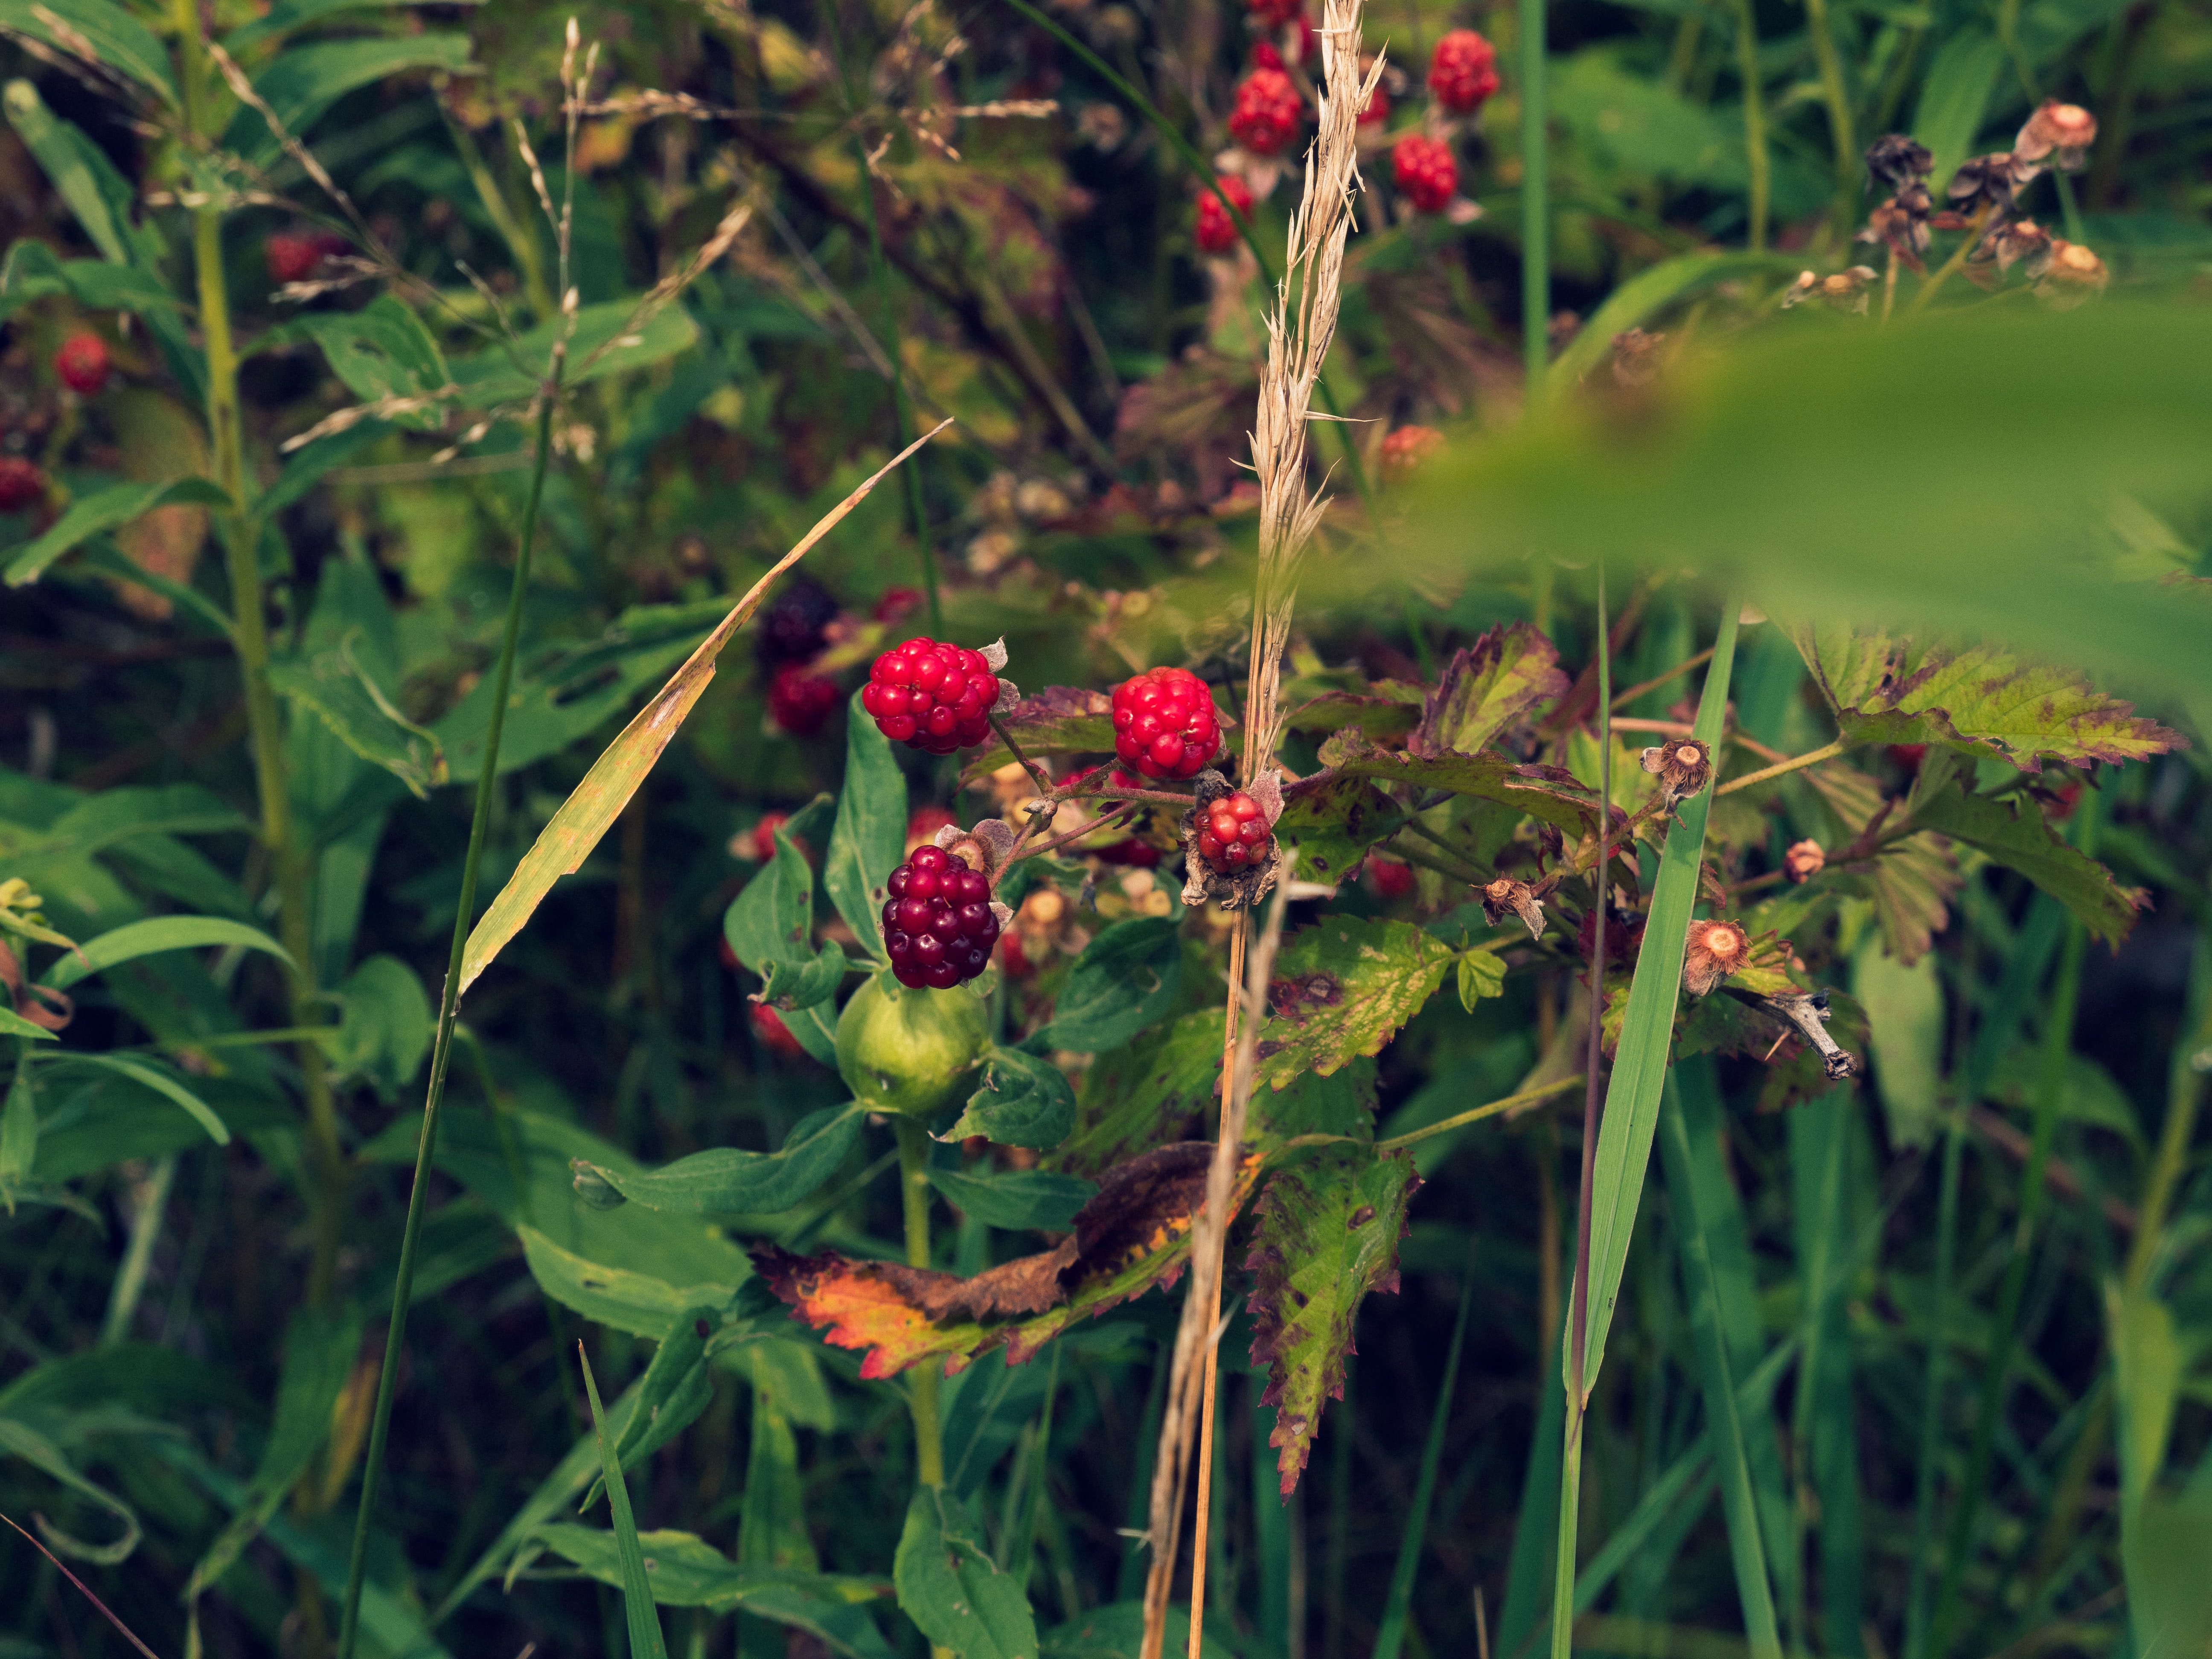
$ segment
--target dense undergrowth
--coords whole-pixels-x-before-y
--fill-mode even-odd
[[[1522,0],[1518,9],[1279,3],[428,5],[0,0],[0,1659],[154,1655],[1132,1655],[1187,1640],[1249,1656],[2204,1653],[2212,1641],[2212,1208],[2197,1115],[2212,1049],[2208,173],[2212,16],[2201,3]]]

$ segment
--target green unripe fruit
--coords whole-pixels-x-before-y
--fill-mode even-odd
[[[974,1086],[974,1076],[989,1045],[988,1006],[985,1000],[965,988],[946,990],[902,988],[885,972],[871,978],[847,1004],[837,1025],[836,1050],[840,1073],[857,1100],[874,1112],[921,1116],[932,1115]]]

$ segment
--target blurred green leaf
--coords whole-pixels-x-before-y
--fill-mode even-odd
[[[997,1145],[1047,1149],[1059,1146],[1073,1130],[1076,1117],[1076,1097],[1064,1073],[1048,1060],[1018,1049],[994,1049],[983,1063],[980,1085],[951,1127],[938,1138],[947,1142],[981,1134]]]
[[[156,95],[162,104],[174,108],[179,100],[168,55],[159,39],[131,12],[106,0],[0,0],[0,29],[30,38],[64,55],[82,56],[88,46],[90,61],[97,66],[119,70]]]
[[[940,1488],[922,1487],[913,1495],[896,1552],[894,1571],[899,1604],[931,1642],[964,1659],[1036,1659],[1038,1643],[1031,1609],[1015,1575],[999,1570],[981,1540],[981,1531],[962,1503]]]
[[[629,329],[640,301],[633,299],[581,307],[574,317],[573,332],[565,319],[557,319],[531,330],[509,346],[495,346],[449,362],[452,382],[460,389],[462,407],[474,408],[526,400],[534,395],[557,341],[567,340],[565,382],[572,386],[591,382],[615,374],[647,368],[692,349],[699,340],[698,326],[681,305],[664,308],[633,332]]]
[[[1095,1054],[1123,1043],[1158,1019],[1173,1003],[1181,981],[1182,958],[1179,916],[1137,918],[1113,924],[1098,933],[1077,959],[1054,1000],[1053,1022],[1036,1038],[1036,1046]]]
[[[127,1504],[88,1480],[78,1471],[46,1435],[19,1419],[0,1416],[0,1451],[25,1462],[65,1488],[120,1520],[125,1531],[118,1540],[100,1546],[86,1542],[57,1528],[40,1514],[32,1517],[46,1544],[57,1554],[101,1565],[114,1565],[130,1558],[143,1534],[139,1518]]]
[[[267,671],[270,686],[303,711],[312,713],[352,752],[393,774],[419,799],[427,799],[431,787],[448,781],[445,754],[434,732],[407,720],[342,641],[339,647],[306,658],[272,663]]]
[[[418,975],[404,963],[389,954],[377,954],[360,963],[334,992],[343,1008],[338,1030],[328,1042],[338,1078],[367,1080],[386,1102],[411,1083],[429,1050],[435,1027],[434,1011]]]
[[[697,1215],[777,1212],[800,1203],[835,1175],[856,1140],[864,1113],[855,1103],[811,1111],[792,1127],[781,1151],[770,1154],[722,1147],[704,1151],[653,1170],[624,1171],[579,1161],[580,1166],[629,1200],[650,1209]]]
[[[612,1534],[625,1609],[629,1659],[666,1659],[664,1636],[619,1459],[609,1432],[588,1358],[580,1343],[577,1351],[601,1458],[602,1470],[611,1511]]]
[[[273,954],[289,968],[295,966],[281,945],[255,927],[222,918],[201,916],[166,916],[126,924],[84,942],[78,950],[61,956],[49,968],[41,982],[62,990],[91,975],[143,956],[179,950],[230,945]]]
[[[293,137],[304,139],[319,118],[344,94],[418,69],[457,76],[470,71],[471,42],[466,34],[424,33],[320,41],[294,46],[281,53],[254,81],[255,90]],[[280,153],[279,141],[261,113],[249,106],[239,108],[222,139],[222,148],[265,165]]]
[[[2117,888],[2108,871],[2060,839],[2033,801],[2006,801],[1967,793],[1955,785],[1913,806],[1911,821],[1974,848],[2021,874],[2067,907],[2095,937],[2117,945],[2132,928],[2139,910],[2134,897]]]
[[[886,881],[903,859],[908,811],[907,785],[893,756],[890,742],[860,706],[856,692],[848,706],[846,769],[823,873],[823,884],[834,905],[866,953],[878,960],[885,959],[879,912],[887,897]]]
[[[600,1324],[658,1341],[665,1339],[679,1321],[695,1316],[698,1308],[729,1306],[738,1294],[736,1284],[678,1285],[647,1273],[604,1266],[567,1250],[532,1227],[518,1227],[530,1270],[542,1289],[555,1301]]]
[[[165,1065],[119,1054],[82,1053],[71,1053],[64,1057],[69,1065],[92,1066],[111,1071],[164,1097],[183,1109],[216,1145],[228,1146],[232,1139],[230,1130],[219,1115],[191,1089],[178,1079]]]
[[[1942,42],[1923,82],[1911,135],[1929,149],[1935,159],[1931,181],[1938,191],[1974,149],[2006,60],[2003,46],[1987,28],[1968,24]]]
[[[228,507],[230,499],[219,485],[204,477],[113,485],[76,501],[49,528],[30,543],[11,550],[1,577],[9,587],[19,587],[36,581],[52,563],[87,540],[139,519],[155,507],[181,503]]]
[[[433,337],[414,311],[388,292],[360,310],[303,316],[293,327],[319,346],[331,368],[356,398],[366,403],[438,394],[450,383],[444,360]],[[397,424],[419,430],[436,430],[443,425],[444,411],[435,408],[391,416]]]
[[[952,1206],[988,1225],[1007,1230],[1068,1231],[1079,1212],[1099,1189],[1095,1182],[1036,1170],[995,1170],[987,1175],[931,1166],[927,1172],[930,1182]]]

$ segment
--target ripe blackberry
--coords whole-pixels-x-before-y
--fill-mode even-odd
[[[1292,141],[1304,121],[1304,102],[1287,75],[1279,70],[1256,69],[1237,86],[1234,106],[1228,123],[1230,133],[1249,151],[1264,155],[1278,155]]]
[[[1458,183],[1456,161],[1446,142],[1416,132],[1409,132],[1397,141],[1392,154],[1393,176],[1401,191],[1418,211],[1431,214],[1443,210],[1456,192]]]
[[[842,698],[836,681],[793,664],[777,669],[771,679],[769,695],[770,717],[777,726],[790,735],[801,738],[817,735]]]
[[[1161,666],[1119,684],[1112,694],[1112,715],[1115,733],[1115,751],[1121,760],[1152,779],[1177,779],[1192,777],[1215,758],[1222,744],[1218,719],[1205,684],[1195,675],[1181,669]]]
[[[17,512],[29,507],[45,499],[47,483],[37,465],[21,457],[0,457],[0,512]]]
[[[1240,791],[1220,799],[1206,809],[1198,836],[1199,853],[1206,863],[1218,872],[1230,875],[1261,864],[1273,841],[1261,805],[1249,794]]]
[[[988,716],[998,700],[1000,684],[981,653],[919,636],[879,656],[872,667],[870,682],[861,693],[862,705],[887,738],[929,752],[942,755],[984,743],[989,732]]]
[[[881,921],[895,977],[908,987],[949,989],[984,972],[1001,929],[990,905],[990,887],[985,878],[934,845],[917,848],[890,877]]]
[[[1202,252],[1213,256],[1229,252],[1241,238],[1237,221],[1223,205],[1221,197],[1212,190],[1201,189],[1197,196],[1195,242]],[[1249,219],[1255,204],[1252,193],[1243,179],[1234,175],[1221,175],[1217,180],[1221,195],[1225,195],[1238,214]]]
[[[803,574],[789,582],[762,615],[756,647],[758,659],[764,667],[810,660],[823,649],[828,627],[839,612],[838,602],[821,583]]]
[[[54,367],[58,376],[71,390],[88,397],[97,395],[105,386],[110,369],[110,356],[105,342],[98,334],[85,332],[70,336],[55,354]]]
[[[1476,31],[1463,28],[1449,31],[1442,37],[1434,50],[1427,79],[1431,92],[1447,112],[1461,115],[1473,114],[1499,88],[1500,81],[1495,68],[1496,51],[1490,42]]]

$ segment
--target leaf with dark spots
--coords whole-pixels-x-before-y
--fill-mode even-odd
[[[1279,955],[1270,996],[1271,1015],[1262,1028],[1258,1075],[1278,1091],[1308,1072],[1328,1075],[1357,1056],[1376,1054],[1436,991],[1456,952],[1411,922],[1332,915],[1294,935]]]
[[[1336,883],[1352,867],[1367,847],[1397,830],[1402,815],[1389,799],[1363,778],[1323,772],[1284,787],[1284,811],[1275,825],[1275,835],[1288,855],[1295,854],[1292,878],[1325,884]]]
[[[1475,754],[1506,730],[1567,692],[1570,678],[1559,665],[1557,650],[1550,640],[1526,622],[1487,630],[1472,646],[1457,651],[1446,665],[1437,688],[1428,698],[1408,747],[1419,755]]]
[[[1425,755],[1380,750],[1354,730],[1338,732],[1321,747],[1320,758],[1331,769],[1305,781],[1320,787],[1323,781],[1361,778],[1403,786],[1414,792],[1436,790],[1502,802],[1578,838],[1595,834],[1598,822],[1595,794],[1563,768],[1520,763],[1493,753],[1477,754],[1443,750]]]
[[[1126,1045],[1100,1052],[1085,1074],[1079,1095],[1079,1128],[1075,1136],[1046,1158],[1049,1168],[1088,1179],[1099,1179],[1111,1168],[1158,1144],[1201,1130],[1203,1115],[1218,1092],[1224,1047],[1224,1011],[1218,1006],[1184,1014],[1164,1027],[1155,1027]]]
[[[1306,1462],[1326,1401],[1342,1397],[1345,1356],[1353,1351],[1354,1321],[1360,1303],[1370,1291],[1395,1291],[1398,1287],[1397,1247],[1406,1230],[1407,1204],[1421,1181],[1405,1153],[1376,1156],[1365,1149],[1332,1148],[1272,1178],[1255,1206],[1253,1247],[1245,1265],[1258,1276],[1248,1304],[1254,1321],[1250,1359],[1269,1368],[1270,1382],[1261,1400],[1279,1413],[1268,1443],[1278,1449],[1281,1494],[1290,1496]]]

